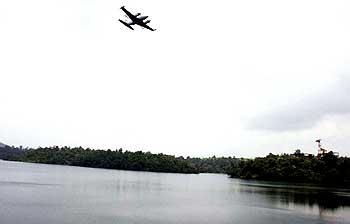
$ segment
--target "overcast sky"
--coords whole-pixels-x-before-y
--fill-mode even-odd
[[[36,146],[64,145],[102,148],[140,150],[187,156],[225,156],[248,157],[263,156],[269,153],[291,153],[298,148],[310,153],[316,153],[316,138],[322,138],[324,147],[350,157],[350,1],[296,0],[291,1],[275,0],[175,0],[171,1],[141,0],[12,0],[0,2],[0,141],[11,145]],[[126,20],[120,8],[124,4],[133,14],[138,12],[151,17],[150,26],[158,30],[153,32],[136,27],[134,32],[118,22],[119,17]]]

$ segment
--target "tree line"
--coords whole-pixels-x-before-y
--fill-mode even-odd
[[[167,155],[161,153],[155,154],[149,152],[135,151],[137,152],[125,151],[121,149],[115,150],[96,150],[88,148],[76,147],[72,148],[68,147],[62,147],[54,146],[27,150],[13,147],[5,147],[4,149],[0,149],[0,159],[26,162],[52,164],[66,165],[88,167],[114,169],[161,172],[182,173],[227,173],[234,162],[238,162],[237,159],[229,157],[228,158],[224,157],[217,158],[214,156],[210,158],[200,159],[202,158],[178,157]]]
[[[238,158],[232,157],[221,157],[211,156],[213,157],[205,158],[193,158],[187,157],[187,160],[197,168],[200,173],[228,173],[233,165],[234,165],[238,164],[239,160]]]
[[[253,179],[260,180],[312,183],[326,185],[343,186],[350,187],[350,158],[344,157],[339,157],[330,152],[320,157],[312,156],[314,155],[305,156],[299,153],[278,155],[270,154],[265,157],[260,157],[253,159],[238,159],[234,157],[216,157],[204,158],[178,157],[171,155],[166,155],[161,153],[157,154],[139,151],[133,152],[120,149],[116,150],[96,150],[88,148],[76,147],[72,148],[68,147],[48,147],[33,149],[25,149],[8,146],[4,148],[0,148],[0,159],[27,162],[66,165],[88,167],[114,169],[161,172],[184,173],[224,173],[228,174],[233,178]]]
[[[350,187],[350,158],[344,157],[338,157],[333,154],[333,151],[328,153],[319,157],[317,157],[312,155],[306,156],[295,154],[290,154],[274,155],[270,153],[268,156],[251,159],[242,159],[231,167],[228,173],[231,177],[237,178],[278,181],[312,183],[326,185],[343,186]]]

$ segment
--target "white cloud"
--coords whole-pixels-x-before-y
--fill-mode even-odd
[[[315,126],[320,122],[328,115],[345,115],[350,113],[350,102],[348,99],[348,95],[350,91],[350,76],[344,76],[340,76],[336,83],[330,84],[327,88],[322,90],[317,93],[310,96],[305,96],[297,100],[288,100],[281,105],[279,105],[268,112],[259,114],[250,122],[249,127],[252,129],[276,131],[278,132],[283,131],[289,131],[309,129]]]
[[[328,87],[334,79],[335,74],[349,62],[349,3],[345,1],[260,1],[256,0],[242,1],[188,1],[182,0],[169,2],[132,0],[127,2],[107,0],[102,1],[56,0],[14,0],[0,2],[0,80],[1,84],[0,93],[0,137],[2,142],[17,145],[79,145],[103,148],[125,147],[132,150],[141,149],[180,155],[208,156],[213,154],[222,155],[253,156],[270,151],[281,152],[287,150],[286,139],[290,144],[303,145],[310,136],[302,131],[298,139],[294,133],[272,134],[245,130],[245,124],[250,118],[267,111],[285,99],[297,101]],[[157,32],[139,29],[131,32],[116,21],[123,16],[119,8],[122,4],[133,12],[140,12],[150,16],[152,27],[157,28]],[[312,117],[297,125],[315,127]],[[296,116],[297,120],[303,121],[303,116]],[[270,125],[279,126],[270,119]],[[343,136],[349,135],[345,127]],[[345,98],[339,98],[338,106]],[[308,112],[301,108],[292,109]],[[281,120],[286,119],[279,114]]]

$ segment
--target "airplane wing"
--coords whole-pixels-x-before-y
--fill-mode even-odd
[[[148,29],[152,31],[153,31],[157,30],[150,27],[146,24],[144,23],[140,23],[142,24],[137,24],[143,27],[144,28]]]
[[[130,29],[134,30],[131,25],[119,19],[119,21]]]
[[[121,8],[125,13],[132,21],[136,20],[136,16],[135,16],[127,10],[126,10],[124,6],[121,7]]]

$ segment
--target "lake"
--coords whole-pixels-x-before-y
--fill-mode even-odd
[[[342,189],[326,189],[326,188],[256,181],[247,181],[229,178],[225,175],[219,174],[177,174],[111,170],[54,165],[36,164],[4,161],[0,160],[0,224],[132,224],[172,224],[178,223],[201,224],[224,224],[228,223],[247,224],[258,223],[263,224],[286,223],[350,223],[350,191]]]

